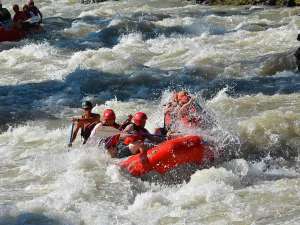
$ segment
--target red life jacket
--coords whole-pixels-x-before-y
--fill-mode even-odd
[[[148,132],[145,128],[141,128],[137,127],[134,123],[133,126],[133,132],[135,132],[131,135],[125,138],[124,143],[126,145],[128,145],[135,142],[141,140],[139,141],[143,141],[145,140],[145,136],[141,133],[148,133]]]
[[[117,146],[117,145],[119,142],[120,138],[120,134],[110,137],[106,138],[104,142],[105,144],[105,148],[109,149],[110,148]],[[118,129],[120,128],[120,125],[116,123],[114,123],[111,127]],[[103,124],[103,126],[107,126],[109,125]]]
[[[134,135],[132,135],[125,138],[124,143],[124,144],[128,145],[135,142],[140,140],[143,141],[146,139],[142,136],[137,134]]]
[[[105,142],[105,148],[110,149],[108,148],[116,147],[118,145],[120,138],[120,134],[113,136],[106,139]]]
[[[197,112],[197,111],[195,106],[192,106],[184,112],[183,113],[181,116],[180,121],[183,125],[189,128],[193,128],[200,127],[201,123],[201,120],[199,116],[192,115]]]

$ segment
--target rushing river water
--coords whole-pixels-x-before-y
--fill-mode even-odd
[[[300,165],[298,155],[300,148],[300,78],[293,54],[299,44],[296,39],[300,24],[300,8],[218,7],[201,6],[178,0],[147,0],[110,1],[97,4],[83,5],[70,0],[35,1],[44,15],[44,33],[16,43],[0,43],[0,225],[46,225],[173,224],[213,224],[217,225],[300,224]],[[88,99],[114,109],[119,120],[141,109],[149,114],[148,126],[150,130],[162,124],[161,106],[172,90],[186,89],[199,96],[202,104],[214,117],[220,139],[229,137],[240,145],[226,147],[233,157],[212,167],[195,172],[189,182],[175,185],[156,184],[131,177],[121,172],[116,164],[119,160],[112,160],[104,151],[80,146],[79,140],[69,152],[66,146],[69,117],[81,114],[79,107],[82,100]],[[4,6],[9,7],[12,1],[2,0]],[[26,1],[14,0],[22,5]]]

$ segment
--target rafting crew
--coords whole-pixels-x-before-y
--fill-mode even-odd
[[[15,4],[14,4],[12,8],[15,14],[14,15],[12,20],[10,12],[7,9],[2,7],[2,5],[1,0],[0,1],[0,26],[6,29],[7,30],[14,29],[23,30],[27,30],[27,31],[33,28],[40,28],[39,24],[43,23],[42,22],[43,16],[39,9],[34,5],[34,0],[29,0],[28,2],[28,6],[26,3],[23,7],[21,12],[19,5]]]
[[[112,158],[122,158],[139,153],[144,152],[158,143],[164,140],[164,137],[159,136],[151,134],[145,127],[147,119],[147,115],[143,112],[138,112],[132,117],[130,114],[127,119],[120,125],[115,122],[116,117],[114,111],[111,109],[105,109],[102,116],[102,121],[97,124],[94,128],[90,135],[91,139],[97,136],[97,132],[101,132],[102,127],[108,126],[119,130],[120,133],[107,138],[100,138],[98,145],[102,143],[107,151],[108,151]]]
[[[131,114],[121,125],[116,122],[116,113],[111,109],[105,109],[102,114],[101,119],[99,114],[92,113],[93,106],[91,102],[87,101],[83,102],[82,107],[84,111],[83,115],[79,118],[73,118],[72,120],[75,124],[75,128],[73,132],[69,146],[72,146],[72,144],[76,138],[78,132],[81,130],[81,135],[84,145],[90,137],[93,140],[97,139],[97,132],[103,132],[103,127],[111,127],[118,131],[115,135],[107,136],[96,140],[95,145],[103,145],[105,148],[113,158],[121,158],[140,153],[144,153],[149,149],[167,139],[175,137],[173,133],[178,133],[172,125],[178,120],[187,128],[193,128],[201,126],[201,119],[193,114],[195,113],[197,109],[194,99],[185,91],[173,92],[169,103],[165,105],[164,115],[164,127],[155,130],[154,134],[151,134],[145,127],[148,118],[145,112],[137,112],[132,118]]]
[[[147,119],[147,115],[143,112],[138,112],[132,117],[130,114],[127,119],[120,125],[116,122],[116,117],[115,112],[111,109],[106,109],[103,111],[101,119],[99,114],[92,113],[93,106],[91,102],[87,101],[82,103],[82,108],[84,112],[82,116],[78,118],[79,117],[72,118],[72,122],[75,124],[75,128],[71,135],[71,139],[69,145],[71,147],[77,136],[80,129],[81,131],[81,136],[83,140],[83,144],[86,144],[89,138],[93,139],[97,136],[97,132],[100,131],[101,132],[102,127],[111,127],[120,130],[120,134],[117,134],[110,137],[105,138],[101,138],[94,144],[99,145],[103,144],[105,148],[113,158],[122,158],[142,152],[144,152],[150,148],[164,140],[165,138],[162,136],[151,134],[145,127]]]

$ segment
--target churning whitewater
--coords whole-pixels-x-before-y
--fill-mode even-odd
[[[74,0],[36,1],[35,3],[43,13],[43,33],[31,36],[18,42],[4,42],[0,44],[0,225],[74,225],[147,224],[152,225],[212,224],[219,225],[242,224],[281,224],[295,225],[300,223],[300,79],[294,54],[298,46],[297,40],[300,24],[300,8],[238,7],[202,6],[179,0],[142,0],[112,1],[84,5]],[[70,150],[67,146],[67,136],[71,117],[81,114],[81,101],[89,100],[100,105],[100,109],[111,108],[117,113],[117,120],[121,121],[137,111],[145,111],[148,116],[147,128],[151,131],[163,124],[163,106],[169,99],[172,91],[185,89],[197,96],[197,100],[215,122],[209,133],[217,140],[218,147],[226,150],[226,158],[220,159],[211,167],[196,171],[188,180],[181,182],[154,182],[133,177],[118,168],[119,159],[112,159],[103,148],[83,147],[77,139]],[[4,7],[11,9],[12,0],[2,0]],[[12,3],[24,4],[25,0],[16,0]]]

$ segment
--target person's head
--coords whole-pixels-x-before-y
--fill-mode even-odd
[[[299,42],[300,40],[300,34],[298,34],[297,39]]]
[[[34,5],[34,1],[33,0],[29,0],[28,2],[28,6],[31,7],[35,6]]]
[[[26,12],[30,9],[29,8],[27,4],[26,3],[23,7],[23,11]]]
[[[13,10],[15,13],[19,12],[19,7],[16,3],[14,6],[13,4]]]
[[[115,123],[116,117],[115,112],[111,109],[107,109],[103,111],[103,115],[102,116],[103,122],[107,124],[108,125],[113,125]]]
[[[143,112],[138,112],[134,115],[133,119],[133,123],[137,126],[141,127],[145,127],[146,122],[147,118],[147,115]]]
[[[91,113],[91,111],[93,107],[92,103],[89,101],[84,101],[82,104],[82,109],[83,109],[85,114],[87,114]]]
[[[179,104],[179,105],[183,105],[189,102],[191,98],[189,94],[187,94],[189,93],[185,91],[181,91],[177,93],[177,100]]]

